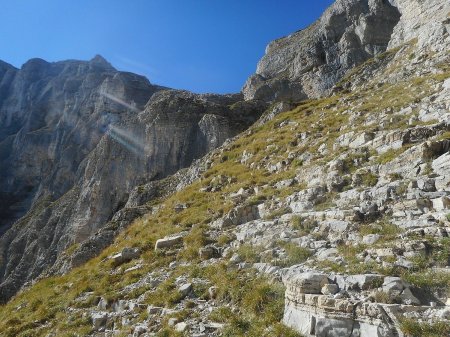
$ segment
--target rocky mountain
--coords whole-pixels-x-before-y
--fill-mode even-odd
[[[51,64],[39,59],[30,60],[19,70],[5,65],[6,72],[2,75],[1,106],[1,127],[0,134],[2,145],[1,167],[4,178],[1,182],[2,204],[1,216],[2,220],[1,227],[6,228],[26,213],[37,199],[49,196],[57,199],[72,187],[76,179],[76,172],[81,162],[96,146],[112,121],[118,121],[127,114],[127,109],[117,104],[110,109],[108,99],[100,95],[101,90],[110,90],[122,99],[135,100],[136,104],[143,108],[152,94],[160,89],[141,77],[118,72],[101,57],[97,57],[89,62],[68,61]]]
[[[414,38],[420,38],[420,44],[434,44],[436,48],[445,48],[445,44],[440,43],[447,30],[441,21],[447,18],[446,4],[439,0],[426,1],[394,0],[380,1],[336,0],[315,23],[286,37],[273,41],[267,46],[265,55],[258,64],[256,73],[248,79],[242,91],[246,99],[295,102],[307,98],[316,98],[330,93],[331,89],[351,69],[365,61],[384,52],[388,47],[393,48]]]
[[[150,84],[145,77],[118,71],[98,55],[90,62],[72,61],[50,63],[37,59],[31,60],[18,69],[3,63],[0,96],[0,167],[3,177],[0,183],[1,198],[0,279],[0,298],[5,299],[13,294],[27,281],[39,276],[42,271],[52,266],[58,256],[71,245],[84,241],[112,218],[127,202],[129,193],[137,186],[172,174],[223,143],[226,139],[242,131],[256,119],[259,112],[257,104],[239,102],[242,96],[196,95],[188,92],[171,90]]]
[[[199,95],[140,84],[142,101],[120,94],[128,85],[91,90],[101,125],[90,129],[98,140],[76,166],[74,179],[55,171],[54,176],[73,184],[64,191],[52,186],[53,179],[37,181],[40,187],[23,195],[32,195],[28,212],[0,237],[2,250],[3,298],[10,298],[26,280],[34,280],[0,308],[0,332],[6,336],[54,336],[73,335],[106,336],[223,336],[414,337],[449,336],[450,329],[450,2],[441,0],[337,0],[313,26],[271,43],[255,74],[247,82],[241,95]],[[1,63],[1,95],[7,95],[19,70]],[[95,59],[107,77],[137,76],[114,71],[104,60]],[[29,122],[8,129],[12,144],[26,138],[20,131]],[[0,152],[5,159],[17,152],[5,145]],[[28,153],[49,153],[33,147]],[[27,155],[35,166],[39,156]],[[88,68],[91,62],[76,63]]]
[[[401,15],[398,8],[388,1],[381,1],[339,0],[329,7],[319,20],[307,28],[294,33],[286,37],[271,42],[266,49],[266,54],[259,63],[255,74],[249,78],[243,89],[246,99],[258,99],[284,101],[297,101],[310,97],[319,97],[330,92],[331,88],[352,68],[373,57],[385,51],[389,43],[394,27],[398,24]]]

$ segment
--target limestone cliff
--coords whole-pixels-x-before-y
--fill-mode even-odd
[[[246,99],[256,99],[268,101],[290,101],[296,102],[306,98],[315,98],[329,94],[331,89],[352,68],[373,57],[382,54],[386,49],[396,47],[413,39],[418,39],[420,48],[430,48],[434,50],[442,50],[446,48],[448,39],[450,4],[440,0],[423,1],[417,0],[338,0],[324,12],[321,18],[306,28],[272,42],[267,46],[265,55],[258,64],[256,73],[248,79],[242,90]]]
[[[317,97],[328,93],[331,88],[341,79],[348,70],[370,58],[385,51],[388,45],[393,30],[400,18],[400,14],[397,8],[385,0],[338,0],[329,8],[325,12],[320,19],[307,28],[294,33],[286,37],[271,42],[266,49],[266,53],[259,63],[255,74],[249,78],[243,89],[246,99],[298,101],[308,97]]]
[[[0,267],[0,298],[8,298],[27,281],[39,276],[42,271],[51,266],[59,255],[72,244],[82,242],[99,229],[127,202],[128,195],[134,187],[172,174],[221,144],[228,138],[235,135],[255,120],[260,110],[259,106],[246,103],[236,104],[241,99],[241,95],[196,95],[188,92],[165,89],[151,84],[145,77],[118,71],[98,55],[90,62],[70,61],[51,63],[38,59],[30,60],[20,69],[1,63],[0,110],[0,169],[2,173],[0,184],[0,235],[0,253],[2,257]]]

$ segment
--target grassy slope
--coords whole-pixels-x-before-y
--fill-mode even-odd
[[[443,74],[414,78],[394,84],[385,83],[380,86],[370,86],[358,93],[341,93],[328,98],[303,102],[294,110],[280,115],[265,125],[252,128],[227,147],[213,155],[214,163],[200,180],[168,198],[157,202],[162,206],[159,211],[136,221],[108,248],[98,257],[65,275],[42,280],[19,294],[7,304],[0,307],[0,335],[5,336],[41,336],[53,331],[58,336],[86,335],[92,330],[89,316],[83,315],[84,309],[91,307],[99,295],[108,299],[135,298],[147,292],[145,301],[150,304],[172,306],[180,299],[172,282],[175,276],[200,277],[219,287],[218,299],[224,303],[233,303],[240,308],[241,314],[235,314],[224,306],[211,314],[211,318],[230,323],[224,334],[228,336],[297,336],[293,332],[278,324],[283,311],[284,291],[280,285],[275,285],[249,271],[229,272],[224,264],[205,267],[178,267],[173,275],[153,292],[148,292],[149,286],[145,285],[127,294],[120,293],[122,288],[136,282],[150,272],[157,272],[173,261],[198,263],[197,249],[206,243],[203,234],[211,221],[230,210],[234,205],[225,197],[243,187],[266,186],[258,200],[288,195],[302,186],[292,187],[281,191],[272,187],[277,181],[293,177],[307,167],[300,162],[294,161],[281,173],[271,174],[263,167],[251,169],[240,162],[244,150],[255,155],[249,160],[257,165],[268,161],[274,164],[285,159],[288,152],[300,154],[306,151],[314,154],[315,158],[309,165],[321,165],[339,154],[332,151],[326,156],[318,155],[315,150],[324,142],[330,146],[338,136],[348,130],[348,106],[359,106],[360,111],[371,113],[390,106],[396,110],[429,94],[433,85],[450,76],[447,71]],[[124,272],[126,268],[134,265],[136,260],[116,268],[106,257],[129,246],[142,248],[143,267],[130,272]],[[166,235],[190,229],[183,249],[175,254],[164,254],[153,251],[156,240]],[[200,188],[208,186],[218,174],[235,179],[219,192],[201,192]],[[298,136],[305,131],[313,135],[303,147],[298,146]],[[393,129],[404,126],[409,116],[392,121],[388,127]],[[177,203],[185,203],[190,206],[179,214],[172,211]],[[370,129],[355,120],[358,130]],[[206,289],[194,289],[199,296],[204,296]],[[173,331],[167,330],[160,335],[176,335]],[[145,319],[147,313],[142,311],[139,320]],[[183,315],[188,316],[192,313],[187,310]]]

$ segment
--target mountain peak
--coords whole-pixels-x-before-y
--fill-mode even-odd
[[[115,69],[104,57],[98,54],[88,62],[91,64],[96,66],[100,66],[106,68]]]
[[[22,69],[29,68],[31,68],[45,66],[49,65],[49,62],[41,58],[32,58],[27,61],[22,65]]]

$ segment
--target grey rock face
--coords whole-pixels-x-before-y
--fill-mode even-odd
[[[450,43],[450,21],[447,16],[450,10],[450,2],[441,0],[430,0],[426,1],[418,0],[389,0],[392,4],[398,8],[402,15],[400,22],[395,28],[389,43],[389,48],[398,46],[413,39],[417,39],[419,49],[424,48],[429,48],[435,51],[445,51],[448,47],[448,43]]]
[[[381,0],[338,0],[323,14],[320,19],[307,28],[272,42],[268,45],[265,55],[260,61],[257,68],[256,74],[249,78],[243,89],[244,94],[246,99],[259,99],[269,101],[298,101],[307,97],[316,97],[328,93],[329,89],[337,83],[349,69],[386,50],[393,30],[400,18],[399,10],[387,1]]]
[[[73,61],[50,63],[37,59],[29,61],[19,70],[4,63],[0,64],[0,168],[1,173],[0,192],[0,300],[8,299],[26,282],[35,278],[52,265],[65,249],[75,243],[83,242],[100,229],[126,204],[130,193],[135,187],[174,173],[223,143],[226,139],[236,135],[257,119],[262,111],[260,105],[244,102],[237,104],[242,99],[242,95],[198,95],[183,91],[170,90],[150,84],[144,77],[117,71],[101,57],[98,56],[89,62]]]
[[[94,188],[88,185],[89,174],[106,175],[113,172],[108,166],[115,158],[107,158],[105,149],[125,153],[127,149],[113,144],[111,134],[116,129],[113,125],[123,124],[134,114],[136,109],[143,108],[151,96],[162,88],[151,85],[147,79],[137,75],[116,71],[103,57],[98,56],[88,62],[72,61],[49,63],[39,59],[29,60],[20,70],[2,63],[0,99],[0,169],[2,176],[0,183],[1,204],[0,215],[0,226],[2,234],[0,241],[0,298],[7,299],[26,281],[35,278],[54,261],[55,257],[71,244],[88,236],[89,231],[99,227],[119,206],[129,185],[119,186],[117,181],[109,190],[101,190],[102,181]],[[91,158],[98,158],[101,151],[95,149],[104,144],[102,167],[96,168]],[[103,92],[114,95],[115,101],[105,96]],[[121,101],[130,102],[129,106],[116,103]],[[80,212],[80,207],[84,207],[89,202],[89,206]],[[97,195],[89,195],[94,190]]]
[[[117,104],[113,104],[100,94],[101,90],[113,92],[119,99],[133,101],[138,106],[143,107],[153,93],[160,89],[141,76],[118,72],[99,56],[88,62],[68,61],[51,64],[39,59],[30,60],[19,71],[10,66],[2,78],[2,89],[0,93],[0,168],[3,178],[0,182],[1,199],[2,201],[0,227],[6,228],[23,215],[39,198],[48,197],[55,199],[66,193],[76,180],[78,167],[87,154],[92,151],[103,136],[112,122],[117,123],[127,114],[127,110]]]

